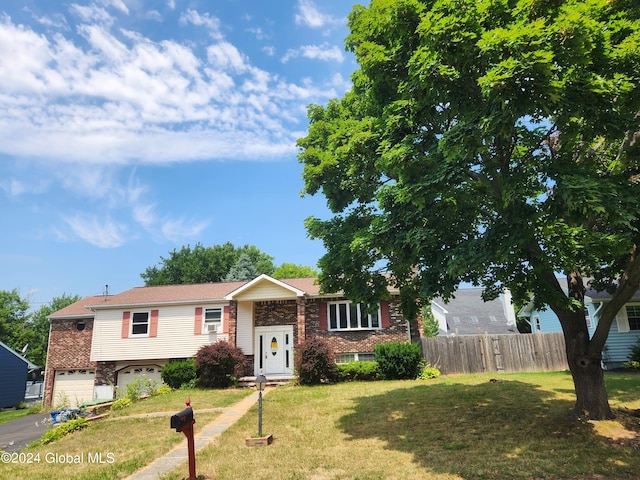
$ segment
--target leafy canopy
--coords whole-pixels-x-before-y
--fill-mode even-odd
[[[309,107],[309,133],[298,141],[306,194],[322,193],[335,216],[327,220],[308,218],[306,224],[310,236],[323,240],[328,252],[320,261],[320,281],[326,291],[344,290],[349,297],[369,304],[386,295],[388,282],[400,287],[403,312],[414,317],[423,302],[436,295],[448,298],[462,282],[485,285],[487,298],[494,297],[507,285],[517,301],[534,293],[536,300],[572,308],[571,299],[562,298],[550,279],[557,272],[575,271],[600,278],[605,285],[621,274],[639,240],[640,212],[640,9],[636,0],[587,0],[571,2],[544,0],[373,0],[369,7],[355,6],[350,16],[346,47],[355,54],[360,67],[352,76],[353,89],[340,99]]]
[[[160,285],[205,283],[223,281],[243,254],[259,274],[272,274],[275,269],[272,256],[262,252],[254,245],[245,245],[241,247],[236,247],[229,242],[220,245],[206,247],[198,242],[193,249],[189,246],[184,246],[179,250],[175,249],[169,253],[169,258],[161,257],[160,266],[156,265],[147,268],[141,276],[147,286]]]

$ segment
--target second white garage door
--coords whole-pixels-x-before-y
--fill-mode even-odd
[[[141,378],[145,378],[153,382],[158,386],[162,383],[161,374],[161,368],[157,365],[137,365],[127,367],[119,371],[117,377],[117,382],[118,390],[126,395],[127,385]]]

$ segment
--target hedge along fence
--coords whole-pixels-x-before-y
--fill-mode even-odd
[[[507,373],[529,371],[560,371],[568,369],[563,333],[535,333],[537,334],[498,335],[441,336],[421,339],[423,356],[427,362],[436,367],[444,374],[459,373],[503,372]]]

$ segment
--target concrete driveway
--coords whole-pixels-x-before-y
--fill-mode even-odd
[[[23,449],[34,440],[38,440],[48,429],[51,425],[51,420],[48,414],[39,413],[25,416],[15,420],[0,424],[0,450],[11,452],[17,452]]]

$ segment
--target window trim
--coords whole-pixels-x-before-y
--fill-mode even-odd
[[[130,338],[145,338],[150,336],[151,324],[151,311],[147,310],[142,311],[132,311],[130,316],[129,335]],[[146,314],[146,333],[134,333],[134,325],[141,325],[143,322],[135,322],[135,316],[139,314]]]
[[[224,315],[224,305],[212,305],[214,306],[202,307],[202,334],[221,333],[223,329]],[[207,321],[206,316],[207,311],[211,311],[214,310],[219,310],[220,314],[220,318],[219,321]],[[211,324],[216,325],[216,332],[209,332],[207,326]]]
[[[628,328],[630,332],[635,332],[640,331],[640,304],[636,303],[630,304],[625,305],[624,309]],[[638,317],[634,316],[630,318],[639,319],[634,324],[639,328],[632,328],[629,315],[629,309],[631,306],[634,310],[638,310]]]
[[[362,316],[363,308],[361,304],[352,302],[347,300],[339,300],[337,301],[327,302],[326,306],[327,312],[327,330],[334,332],[363,331],[371,331],[382,330],[382,312],[380,303],[377,307],[377,326],[371,326],[373,322],[371,314],[367,314],[369,327],[362,327]],[[340,327],[340,318],[338,305],[345,305],[345,312],[347,316],[345,328]],[[355,304],[357,311],[357,327],[352,327],[351,312],[351,307]],[[331,307],[336,305],[335,310],[337,315],[335,323],[336,327],[332,329]]]

